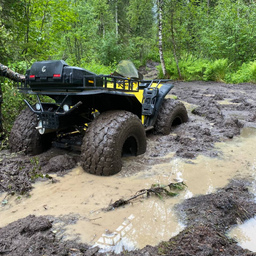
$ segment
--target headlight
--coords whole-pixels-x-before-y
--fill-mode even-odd
[[[65,112],[69,111],[69,105],[65,104],[63,105],[63,109]]]
[[[39,110],[37,111],[41,110],[41,107],[39,103],[36,103],[35,108],[36,106],[36,110]]]

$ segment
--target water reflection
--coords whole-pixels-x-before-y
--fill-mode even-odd
[[[138,215],[131,214],[128,218],[126,218],[120,226],[116,228],[115,232],[109,232],[109,230],[102,234],[100,238],[97,241],[94,246],[97,246],[101,248],[100,252],[107,252],[111,251],[117,253],[119,253],[125,250],[129,251],[146,246],[148,244],[154,244],[154,241],[160,240],[158,241],[166,240],[166,234],[168,233],[170,238],[176,235],[186,227],[180,222],[173,216],[173,212],[171,207],[167,208],[153,200],[149,206],[148,210],[151,214],[151,219],[147,216],[141,214],[146,214],[144,210]],[[144,220],[144,216],[146,216],[147,220]],[[175,222],[173,222],[174,218],[175,218]]]
[[[133,241],[127,238],[129,233],[133,231],[133,229],[132,220],[136,217],[132,214],[117,228],[115,232],[111,233],[107,232],[103,234],[102,235],[95,244],[94,246],[99,246],[97,247],[101,248],[100,252],[105,252],[112,251],[116,253],[120,253],[124,250],[130,251],[135,249],[136,247],[136,241]]]
[[[230,231],[228,235],[236,240],[241,247],[245,249],[252,250],[250,251],[256,252],[256,218],[251,218],[250,220],[246,221],[242,224],[235,227]]]

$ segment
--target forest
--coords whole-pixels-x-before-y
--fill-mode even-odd
[[[79,0],[0,0],[0,62],[19,73],[24,74],[34,61],[57,59],[63,59],[70,65],[80,66],[96,73],[108,74],[112,72],[119,61],[123,59],[131,59],[137,67],[145,65],[147,61],[159,62],[159,76],[176,80],[193,81],[191,80],[219,81],[231,83],[256,82],[256,52],[256,4],[254,0]],[[7,120],[14,117],[21,107],[11,110],[10,106],[21,104],[22,96],[17,93],[15,85],[0,77],[1,85],[4,97],[4,102],[8,102],[8,109],[4,103],[3,114]]]

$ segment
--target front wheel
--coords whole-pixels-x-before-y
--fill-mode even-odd
[[[90,124],[85,134],[81,150],[81,164],[84,170],[89,173],[104,176],[112,175],[118,173],[122,167],[122,163],[121,156],[136,156],[145,153],[146,149],[146,139],[145,130],[139,118],[135,115],[127,111],[109,111],[101,114]]]
[[[45,150],[50,147],[51,143],[50,134],[40,135],[36,128],[38,122],[36,114],[32,112],[28,107],[22,111],[16,119],[10,133],[9,140],[9,147],[12,152],[16,152],[23,151],[27,155],[36,155],[43,152]]]
[[[164,135],[168,135],[171,131],[171,127],[174,126],[179,125],[183,123],[188,121],[188,116],[187,111],[183,103],[177,100],[166,98],[163,102],[161,107],[154,127],[156,132]]]

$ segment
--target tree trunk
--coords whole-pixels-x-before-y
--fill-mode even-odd
[[[117,39],[119,34],[118,25],[119,25],[118,22],[118,5],[117,0],[116,0],[115,5],[115,19],[116,33],[116,37]]]
[[[25,76],[21,74],[15,72],[10,69],[6,66],[0,63],[0,76],[2,76],[8,78],[13,81],[18,82],[24,82],[25,80]]]
[[[41,25],[40,31],[41,33],[42,34],[45,21],[46,17],[46,12],[48,8],[49,0],[47,0],[45,6],[43,13],[43,15]]]
[[[162,12],[163,2],[162,0],[158,0],[158,7],[159,23],[159,32],[158,30],[159,38],[159,52],[161,65],[164,77],[166,77],[166,68],[163,54],[163,50],[162,35]]]
[[[22,52],[22,54],[23,54],[27,55],[26,54],[28,50],[29,37],[30,31],[30,10],[31,4],[30,0],[27,2],[29,3],[25,3],[25,11],[24,15],[26,20],[25,25],[26,23],[26,32],[24,40],[25,47]]]
[[[1,108],[3,100],[2,93],[2,89],[0,84],[0,133],[2,133],[3,131],[2,116],[2,108]],[[0,134],[0,141],[2,139],[2,135]]]
[[[179,76],[179,79],[183,79],[182,78],[181,72],[179,66],[179,62],[176,51],[176,45],[175,41],[174,28],[174,22],[173,24],[174,19],[173,12],[171,14],[171,39],[173,47],[173,53],[175,60],[176,65]]]

